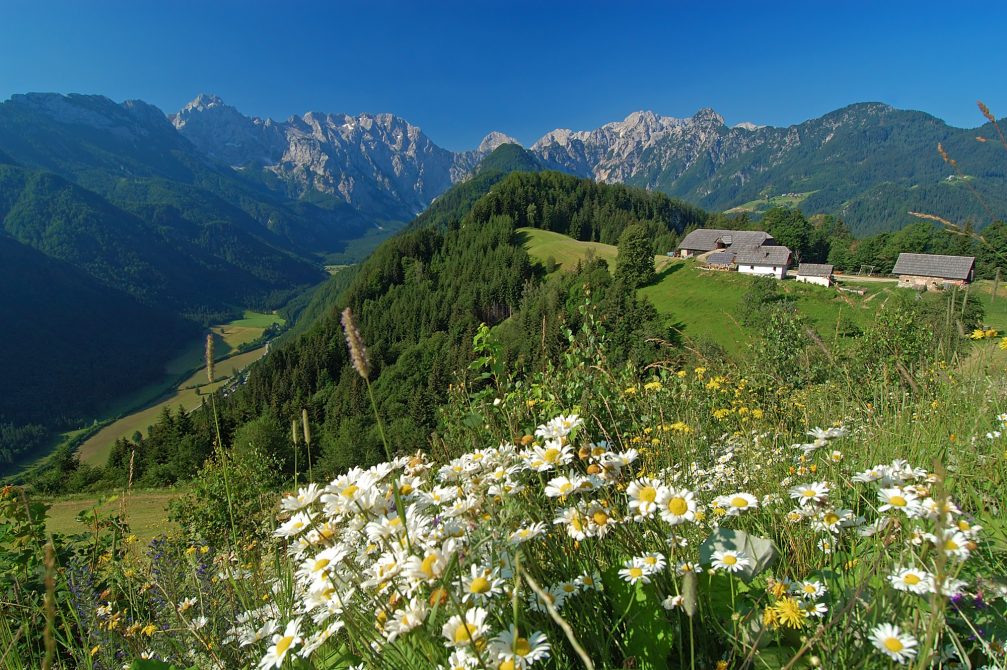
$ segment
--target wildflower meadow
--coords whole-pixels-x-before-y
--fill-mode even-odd
[[[468,376],[452,387],[452,400],[428,452],[402,454],[386,442],[388,460],[368,468],[354,467],[327,481],[307,481],[255,509],[231,496],[241,490],[241,468],[221,452],[216,457],[226,485],[216,500],[228,531],[169,533],[143,546],[130,531],[127,504],[118,515],[84,512],[79,536],[49,536],[44,530],[45,506],[12,486],[0,496],[4,549],[0,571],[6,596],[0,668],[425,668],[499,670],[534,668],[777,668],[1007,668],[1007,534],[1001,517],[1007,472],[1006,395],[996,337],[972,344],[980,362],[963,371],[939,362],[916,374],[923,382],[911,392],[894,381],[873,389],[869,403],[835,381],[798,391],[713,365],[608,366],[604,339],[574,334],[562,365],[514,378],[498,365],[492,335],[487,328],[475,338],[476,357]],[[347,314],[346,324],[356,370],[367,380],[367,353]]]

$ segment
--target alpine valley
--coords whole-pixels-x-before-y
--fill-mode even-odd
[[[681,119],[640,111],[591,131],[552,130],[524,151],[506,134],[491,131],[476,148],[456,153],[438,146],[417,127],[392,114],[338,114],[310,112],[281,121],[246,116],[214,95],[201,95],[171,116],[142,101],[115,102],[102,96],[29,93],[0,102],[0,307],[10,324],[0,333],[0,449],[6,458],[44,443],[46,434],[80,427],[104,416],[112,401],[146,385],[209,325],[237,317],[244,310],[320,309],[307,295],[335,293],[322,267],[360,262],[382,239],[404,228],[434,230],[459,221],[508,171],[562,171],[536,188],[549,194],[522,204],[496,202],[499,212],[479,211],[472,218],[509,236],[513,230],[492,217],[502,213],[525,225],[570,232],[576,239],[614,244],[630,219],[646,221],[667,245],[687,227],[704,223],[707,211],[746,214],[754,219],[778,203],[840,218],[854,236],[897,230],[912,222],[909,210],[940,212],[960,223],[973,218],[977,227],[989,221],[975,193],[994,211],[1007,211],[1007,177],[995,146],[975,142],[976,135],[993,136],[993,128],[957,129],[927,114],[874,103],[856,104],[788,128],[728,124],[711,108]],[[450,258],[443,239],[415,233],[397,244],[418,244],[416,264],[373,271],[385,279],[404,273],[421,282],[436,259]],[[499,249],[501,266],[520,270],[498,296],[477,299],[482,321],[500,321],[517,302],[528,267]],[[589,194],[613,219],[606,222],[564,201],[560,187]],[[593,191],[577,178],[652,191],[632,196],[630,205],[611,205],[630,189]],[[937,153],[938,143],[960,161],[961,177]],[[555,221],[558,212],[581,221]],[[512,182],[509,193],[521,192],[522,183]]]

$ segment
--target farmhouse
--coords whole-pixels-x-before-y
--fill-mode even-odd
[[[698,229],[691,232],[684,237],[678,247],[678,254],[684,259],[720,249],[729,249],[736,250],[746,247],[757,247],[775,243],[773,237],[764,231],[737,231],[718,229]]]
[[[975,257],[941,255],[901,253],[898,258],[892,273],[898,275],[900,287],[914,288],[920,290],[939,290],[948,286],[960,286],[971,282],[974,277]]]
[[[749,274],[772,276],[781,280],[785,278],[792,254],[790,249],[784,246],[759,246],[739,250],[734,259],[738,272]]]
[[[796,280],[803,282],[815,284],[828,287],[832,285],[832,277],[834,266],[830,264],[819,264],[801,263],[798,268]]]

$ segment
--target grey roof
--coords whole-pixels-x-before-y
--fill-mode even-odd
[[[797,272],[798,276],[830,277],[833,273],[834,267],[832,264],[819,264],[801,263],[798,268]]]
[[[706,259],[706,263],[709,265],[729,265],[734,262],[736,254],[732,251],[723,251],[710,254]]]
[[[788,265],[791,257],[791,250],[784,246],[761,246],[746,248],[738,251],[735,262],[739,265],[772,266],[784,266]]]
[[[685,236],[677,248],[704,252],[714,250],[720,246],[727,247],[735,246],[742,247],[751,247],[763,245],[773,241],[772,236],[763,231],[738,231],[719,229],[696,229]]]
[[[952,280],[967,280],[974,266],[975,257],[922,254],[900,253],[892,274],[933,277]]]

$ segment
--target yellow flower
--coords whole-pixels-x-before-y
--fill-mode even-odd
[[[191,556],[195,554],[197,550],[195,546],[190,546],[185,550],[185,554],[189,556]]]
[[[751,410],[753,418],[760,420],[764,418],[764,410],[757,408]]]
[[[676,374],[677,377],[681,379],[686,377],[688,373],[684,370],[679,370]]]
[[[644,389],[648,391],[658,391],[662,389],[662,384],[658,381],[652,381],[644,384]]]
[[[706,367],[697,367],[693,370],[697,378],[702,379],[706,371]]]
[[[1006,336],[1002,338],[1001,339],[999,343],[998,342],[998,347],[999,349],[1007,351],[1007,336]]]
[[[969,337],[973,340],[982,340],[985,336],[985,332],[982,328],[978,328],[973,330]]]
[[[807,614],[796,599],[791,597],[786,597],[777,601],[773,607],[777,618],[778,618],[780,625],[794,629],[798,629],[804,626]]]
[[[98,653],[101,647],[101,645],[95,645],[90,651],[90,656],[93,657]]]
[[[140,632],[144,635],[149,637],[152,636],[157,629],[153,624],[148,624],[142,628]]]
[[[637,390],[636,387],[628,387],[624,389],[623,394],[628,396],[637,394]]]

